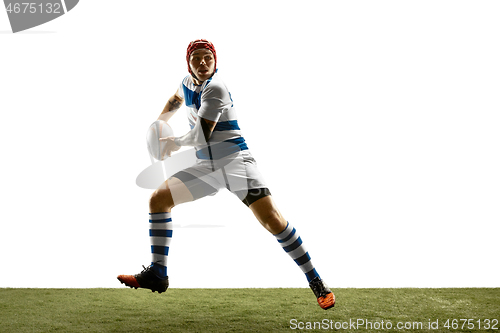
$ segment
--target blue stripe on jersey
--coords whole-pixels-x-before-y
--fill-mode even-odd
[[[224,141],[225,142],[233,143],[234,144],[239,146],[241,150],[247,150],[248,148],[243,137],[239,137],[237,138]]]
[[[189,107],[194,105],[196,108],[196,110],[199,110],[201,105],[201,95],[203,91],[203,90],[212,80],[213,76],[212,77],[205,81],[203,89],[200,92],[193,91],[189,89],[186,85],[183,84],[183,89],[185,101],[185,105]]]
[[[195,104],[197,111],[200,107],[201,103],[201,96],[198,92],[189,90],[183,83],[183,89],[185,101],[185,106],[191,107]]]
[[[197,158],[206,160],[213,159],[219,159],[229,155],[243,150],[247,150],[248,148],[243,137],[237,137],[239,138],[227,140],[220,143],[217,143],[199,150],[196,153]]]
[[[214,129],[214,131],[223,131],[236,130],[240,130],[237,120],[231,120],[233,121],[219,122],[218,122]],[[190,128],[193,129],[194,127],[194,125],[189,124]]]
[[[237,120],[230,120],[232,121],[218,122],[214,129],[214,131],[221,131],[236,130],[240,130]]]

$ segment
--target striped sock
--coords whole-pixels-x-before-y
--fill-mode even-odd
[[[311,258],[302,242],[302,241],[295,228],[288,223],[287,222],[287,226],[280,234],[274,235],[284,250],[296,263],[300,268],[305,275],[308,281],[309,282],[316,277],[319,277],[319,275],[316,271],[312,263]]]
[[[172,224],[171,213],[149,213],[150,230],[149,231],[151,243],[152,261],[152,268],[157,275],[162,278],[167,276],[167,261],[170,243],[172,235]]]

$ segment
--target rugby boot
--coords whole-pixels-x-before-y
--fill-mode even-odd
[[[335,306],[335,296],[329,288],[324,281],[322,281],[319,277],[315,277],[309,284],[310,287],[314,293],[317,299],[317,301],[321,308],[325,309],[325,310]]]
[[[153,270],[151,264],[149,267],[145,267],[141,273],[134,275],[119,275],[117,278],[121,283],[125,285],[135,289],[140,288],[149,289],[153,292],[157,291],[159,293],[165,292],[169,286],[168,277],[162,278],[158,277]]]

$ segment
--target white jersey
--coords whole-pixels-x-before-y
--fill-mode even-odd
[[[211,78],[205,81],[199,86],[194,84],[190,76],[185,77],[182,82],[179,89],[179,95],[184,98],[187,109],[187,116],[191,129],[195,126],[198,116],[217,123],[210,138],[207,143],[207,145],[195,147],[197,157],[201,159],[218,159],[227,156],[236,152],[248,149],[239,127],[236,114],[230,94],[225,84],[221,81],[216,72]]]

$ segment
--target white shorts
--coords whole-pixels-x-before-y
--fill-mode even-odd
[[[270,194],[263,177],[257,167],[257,163],[251,154],[249,150],[243,150],[218,160],[210,160],[198,159],[195,165],[178,172],[172,176],[182,181],[187,187],[193,196],[194,200],[210,195],[214,195],[222,188],[226,188],[237,196],[248,205],[254,202],[249,196],[250,194],[254,200]]]

